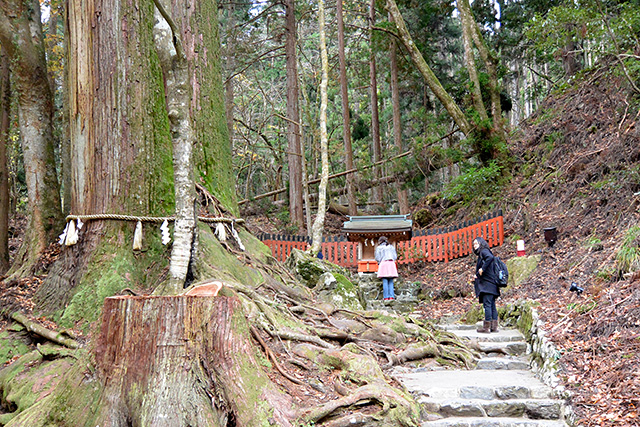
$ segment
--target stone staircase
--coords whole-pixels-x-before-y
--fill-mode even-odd
[[[534,376],[528,362],[527,345],[522,334],[518,330],[501,328],[497,333],[483,334],[475,332],[478,325],[446,325],[442,327],[466,340],[473,341],[473,346],[481,350],[483,355],[474,370],[433,370],[409,368],[396,368],[391,375],[403,384],[421,406],[422,418],[422,427],[493,427],[565,427],[567,409],[564,401],[555,397],[552,389]]]

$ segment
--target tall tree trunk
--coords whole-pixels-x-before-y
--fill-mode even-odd
[[[353,156],[350,125],[350,117],[348,91],[345,52],[344,30],[343,15],[343,0],[337,0],[337,13],[339,52],[340,78],[343,124],[343,137],[345,153],[346,170],[353,170]],[[354,175],[349,173],[346,177],[347,196],[348,200],[349,214],[355,216],[357,213],[357,207],[354,184]]]
[[[399,89],[398,78],[397,50],[397,46],[394,38],[390,43],[390,60],[392,103],[394,133],[394,144],[399,154],[403,152],[401,118]],[[406,214],[410,213],[407,190],[403,188],[404,181],[398,179],[395,184],[396,185],[399,213]]]
[[[467,0],[459,0],[458,5],[463,36],[464,54],[465,63],[469,76],[471,84],[470,88],[472,101],[474,107],[481,120],[488,120],[488,115],[482,98],[481,89],[475,59],[473,38],[472,34],[475,23]]]
[[[299,95],[296,48],[297,44],[297,36],[295,14],[295,0],[285,0],[285,27],[286,39],[285,43],[287,88],[287,126],[289,178],[289,209],[292,223],[300,228],[304,227],[302,175],[302,167],[300,135]]]
[[[227,124],[230,139],[233,143],[234,133],[233,127],[234,125],[234,83],[233,75],[235,71],[236,61],[236,57],[235,50],[237,43],[236,31],[234,30],[235,16],[235,2],[227,2],[225,6],[227,13],[226,38],[227,37],[225,54],[226,58],[225,64],[226,74],[226,79],[224,83],[225,89],[225,104]]]
[[[173,3],[171,10],[177,11],[175,16],[170,16],[159,0],[154,0],[156,5],[156,24],[154,28],[154,39],[164,77],[166,94],[167,112],[170,124],[170,131],[173,142],[173,156],[175,204],[174,241],[171,253],[170,274],[168,286],[159,290],[160,293],[178,293],[189,284],[187,279],[195,254],[197,234],[196,230],[197,212],[195,206],[195,189],[192,166],[192,151],[194,143],[194,133],[188,108],[190,94],[187,89],[189,86],[188,63],[181,34],[187,34],[191,27],[184,24],[187,15],[179,15],[180,3]]]
[[[76,0],[69,3],[69,113],[72,161],[72,212],[76,215],[109,213],[157,217],[172,216],[179,209],[184,209],[186,218],[194,216],[194,203],[190,194],[177,207],[175,196],[171,117],[181,142],[193,147],[192,162],[195,178],[188,174],[180,178],[188,191],[192,189],[194,180],[215,195],[228,210],[236,211],[233,175],[231,171],[231,152],[226,123],[219,57],[217,7],[214,1],[174,2],[169,9],[174,16],[182,17],[177,28],[182,37],[188,72],[188,82],[169,81],[175,77],[167,75],[167,98],[162,70],[153,35],[155,4],[131,4],[117,0],[102,0],[89,4]],[[135,222],[98,220],[89,222],[81,229],[79,244],[66,248],[38,293],[38,302],[44,310],[55,310],[67,306],[68,315],[86,314],[88,321],[100,313],[84,295],[89,291],[102,298],[118,292],[136,278],[141,285],[153,289],[166,280],[168,251],[162,246],[159,224],[144,223],[143,251],[133,253],[131,245]],[[193,135],[175,123],[188,126],[187,119],[191,123]],[[184,99],[170,94],[174,91],[187,93]],[[211,233],[209,227],[200,227],[200,231]],[[182,161],[187,161],[183,151]]]
[[[460,6],[468,12],[466,13],[470,18],[470,23],[471,35],[475,45],[478,50],[479,55],[484,63],[489,79],[489,87],[491,102],[491,110],[494,130],[501,138],[506,139],[506,134],[503,123],[500,96],[500,87],[497,72],[497,59],[494,53],[490,51],[475,20],[468,0],[460,0]]]
[[[373,159],[374,163],[380,162],[382,154],[380,136],[379,109],[378,105],[377,82],[376,60],[375,56],[373,34],[373,27],[375,23],[375,0],[371,0],[369,7],[369,21],[370,29],[369,33],[370,39],[370,59],[369,63],[370,67],[370,92],[371,114],[371,125],[372,143]],[[381,186],[375,186],[373,190],[373,198],[375,203],[381,203],[383,194]],[[374,180],[377,181],[382,177],[382,170],[380,166],[374,167]]]
[[[313,240],[311,250],[312,254],[317,254],[320,250],[322,239],[326,209],[326,197],[329,173],[328,150],[327,119],[327,111],[328,97],[327,93],[328,81],[328,71],[329,67],[326,43],[324,5],[323,0],[318,0],[318,16],[320,47],[321,65],[321,77],[320,92],[321,98],[319,120],[321,151],[321,179],[318,192],[318,208],[316,217],[313,226]]]
[[[567,33],[565,46],[562,50],[561,58],[564,71],[567,78],[575,75],[582,68],[577,56],[577,49],[578,45],[575,40],[573,35],[574,31],[574,24],[565,24],[565,28]]]
[[[72,194],[71,189],[72,185],[70,134],[69,105],[69,85],[68,78],[70,73],[63,71],[62,76],[62,97],[63,101],[62,112],[62,125],[61,123],[63,137],[60,143],[61,181],[61,205],[64,216],[68,216],[71,211],[71,204]],[[68,69],[69,56],[69,26],[64,24],[63,51],[63,60],[64,70]],[[63,22],[68,24],[68,19],[69,11],[66,5],[63,9]]]
[[[8,242],[8,223],[10,210],[9,197],[8,165],[7,164],[7,149],[9,138],[10,117],[11,105],[10,80],[9,59],[4,47],[0,45],[0,275],[2,275],[9,269],[10,265]]]
[[[30,273],[40,255],[49,243],[53,241],[59,231],[61,216],[60,195],[55,166],[54,151],[53,116],[53,96],[48,77],[45,55],[44,40],[41,22],[40,5],[38,1],[0,0],[0,42],[5,47],[11,61],[19,108],[19,125],[23,151],[25,175],[29,200],[30,220],[23,244],[10,272],[16,278]]]
[[[405,47],[408,51],[413,61],[422,75],[430,89],[440,101],[450,116],[465,135],[469,135],[472,129],[470,124],[463,113],[450,95],[446,92],[418,49],[412,39],[407,29],[401,14],[394,0],[386,0],[386,6],[396,25],[400,39]]]

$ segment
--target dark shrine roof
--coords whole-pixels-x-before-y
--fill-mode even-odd
[[[394,240],[410,240],[412,236],[412,220],[408,219],[409,215],[379,215],[375,216],[349,216],[349,221],[343,222],[343,231],[347,236],[349,241],[356,241],[365,238],[373,238],[381,236],[386,236]]]

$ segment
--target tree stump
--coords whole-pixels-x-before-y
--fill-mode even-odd
[[[276,388],[256,362],[254,346],[251,342],[249,328],[241,308],[241,302],[235,297],[184,296],[147,297],[118,296],[105,299],[101,329],[95,352],[95,359],[98,375],[105,387],[101,400],[98,419],[102,426],[216,426],[291,425],[291,400]]]

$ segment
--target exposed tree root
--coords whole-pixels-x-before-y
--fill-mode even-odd
[[[335,346],[321,339],[320,337],[291,332],[289,331],[272,331],[265,327],[266,332],[273,337],[277,337],[283,339],[302,342],[307,342],[315,344],[323,348],[330,349],[335,348]]]
[[[24,325],[27,330],[55,343],[74,349],[79,347],[79,343],[71,338],[67,338],[60,333],[48,329],[29,319],[19,312],[14,312],[11,316],[12,319]]]
[[[406,399],[387,386],[378,384],[371,384],[360,387],[351,394],[335,400],[302,411],[300,418],[308,422],[318,422],[330,415],[340,408],[376,401],[382,406],[382,410],[375,416],[379,417],[389,412],[390,409],[399,405]]]
[[[255,339],[259,342],[278,371],[286,378],[290,381],[296,384],[301,385],[305,383],[293,377],[284,370],[279,363],[277,359],[271,350],[267,345],[259,334],[255,327],[250,326],[250,330]]]
[[[367,426],[373,423],[379,419],[376,415],[370,415],[358,413],[353,413],[348,415],[328,421],[322,424],[322,427],[352,427]]]

